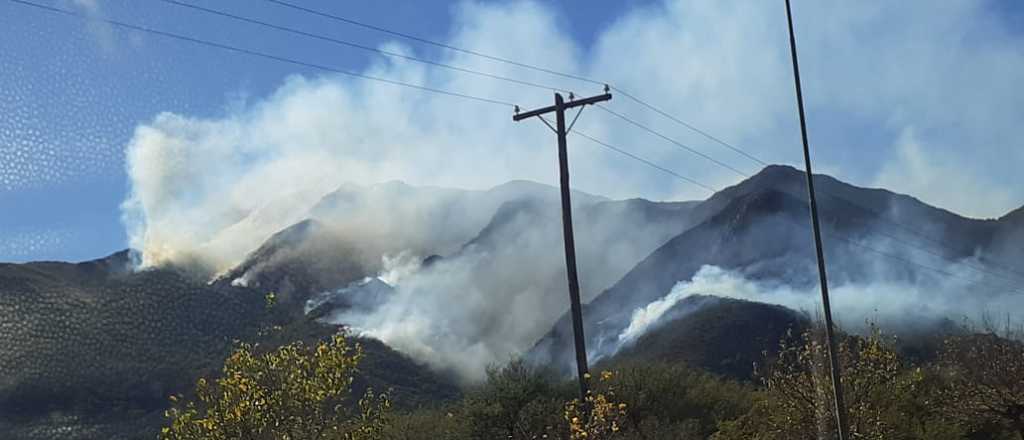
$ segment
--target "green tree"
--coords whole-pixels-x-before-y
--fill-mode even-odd
[[[615,373],[608,381],[598,383],[595,389],[597,393],[612,388],[617,399],[627,405],[629,410],[624,415],[624,429],[634,438],[645,439],[678,438],[706,438],[717,430],[719,423],[738,418],[750,410],[754,393],[752,388],[679,363],[673,364],[658,362],[625,362],[609,368]]]
[[[296,342],[262,354],[249,344],[241,344],[226,360],[220,377],[212,382],[204,378],[197,380],[193,399],[171,396],[172,406],[166,413],[171,425],[162,429],[161,440],[292,439],[330,439],[359,440],[380,438],[390,405],[387,395],[375,396],[369,391],[355,402],[350,395],[351,385],[362,355],[361,346],[351,346],[343,335],[335,335],[329,340],[320,342],[312,347]]]
[[[531,439],[540,437],[547,433],[557,431],[556,427],[562,425],[560,418],[561,408],[565,400],[559,397],[562,393],[556,388],[555,381],[547,374],[529,366],[521,360],[514,360],[502,368],[489,368],[487,374],[487,380],[475,389],[470,391],[458,416],[464,417],[471,438]]]

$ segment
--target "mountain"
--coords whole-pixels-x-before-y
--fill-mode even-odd
[[[558,189],[528,181],[512,181],[485,191],[477,191],[432,187],[416,187],[395,181],[372,186],[345,184],[322,198],[310,210],[307,218],[273,235],[243,261],[214,281],[220,285],[242,285],[277,293],[282,305],[297,310],[315,293],[339,288],[382,270],[383,257],[405,253],[424,257],[437,254],[449,254],[458,250],[489,222],[503,203],[525,199],[558,201]],[[574,190],[575,204],[597,203],[606,199]]]
[[[170,267],[134,272],[127,250],[101,259],[77,264],[54,262],[0,265],[0,340],[0,399],[0,437],[7,439],[38,439],[151,438],[164,420],[162,415],[169,395],[187,391],[199,376],[216,374],[236,339],[254,341],[259,330],[281,320],[273,311],[268,311],[263,291],[234,286],[213,284],[189,276],[189,272]],[[453,396],[458,391],[443,378],[436,377],[414,361],[375,341],[364,341],[367,362],[379,366],[363,379],[377,389],[398,388],[406,403]],[[336,330],[319,324],[306,332],[323,338]],[[292,335],[303,322],[289,322],[285,327]]]
[[[5,318],[0,328],[0,337],[6,342],[0,346],[0,418],[17,417],[30,419],[60,410],[72,415],[77,409],[88,413],[100,402],[117,402],[145,413],[162,410],[169,394],[180,391],[193,381],[197,374],[215,370],[226,354],[232,339],[253,336],[265,315],[262,294],[244,289],[211,287],[171,268],[132,272],[128,252],[124,251],[96,261],[75,264],[56,263],[0,264],[0,311]]]
[[[615,350],[635,311],[667,295],[678,282],[690,281],[707,264],[736,272],[752,280],[781,283],[796,288],[817,287],[817,275],[806,201],[805,174],[787,166],[769,166],[756,175],[709,198],[693,208],[690,215],[703,221],[675,236],[639,263],[608,289],[583,306],[588,351]],[[1023,230],[1015,225],[1016,214],[998,221],[969,219],[935,208],[908,196],[877,189],[858,188],[827,176],[815,175],[830,280],[835,285],[864,281],[901,281],[911,283],[935,274],[905,261],[922,261],[942,268],[946,263],[982,254],[988,260],[1002,261],[1014,266],[1008,269],[1024,273],[1024,262],[1010,257],[1019,250],[1020,239],[1007,237]],[[568,315],[563,315],[550,331],[535,344],[528,356],[540,364],[561,366],[567,371],[572,367],[572,332]],[[922,237],[942,237],[938,247]],[[1018,243],[1017,251],[1004,245],[1011,242]],[[741,338],[753,336],[750,334],[736,335]]]
[[[993,237],[989,246],[990,252],[999,256],[997,261],[1013,261],[1017,262],[1024,261],[1024,246],[1020,245],[1024,242],[1024,207],[1021,207],[999,218],[997,222],[999,226]],[[1024,276],[1024,271],[1021,271],[1019,265],[1015,268],[1011,265],[1000,263],[991,263],[1015,276]]]

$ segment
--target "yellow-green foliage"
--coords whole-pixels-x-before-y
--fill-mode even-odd
[[[564,416],[569,428],[569,439],[574,440],[599,440],[619,438],[626,415],[627,404],[617,401],[614,388],[607,388],[602,392],[589,394],[582,403],[578,398],[565,404]],[[600,378],[601,383],[606,384],[611,381],[614,376],[611,372],[606,371],[601,373]]]
[[[163,429],[160,438],[164,440],[277,439],[334,439],[357,440],[379,438],[390,403],[386,395],[375,396],[369,391],[357,402],[351,401],[350,388],[363,352],[358,345],[351,346],[343,335],[336,335],[328,341],[322,341],[312,348],[297,342],[263,354],[257,353],[252,345],[242,344],[226,360],[220,377],[213,381],[198,379],[194,399],[186,401],[180,396],[171,396],[172,407],[166,413],[171,423]]]
[[[888,440],[918,438],[958,438],[959,431],[947,424],[942,423],[927,403],[931,397],[924,388],[926,374],[921,369],[908,367],[888,342],[876,328],[866,337],[844,337],[837,346],[850,433],[853,438]],[[715,439],[811,439],[834,438],[835,426],[827,349],[822,338],[808,332],[799,345],[783,341],[777,357],[760,373],[765,389],[749,414],[735,421],[724,423]]]

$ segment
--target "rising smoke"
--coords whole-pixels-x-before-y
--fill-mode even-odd
[[[838,325],[846,331],[863,332],[871,325],[877,325],[888,331],[910,331],[946,320],[954,324],[977,325],[981,323],[1006,320],[1019,324],[1024,318],[1024,297],[1016,292],[1006,290],[1000,291],[977,285],[973,272],[966,267],[970,260],[946,265],[944,269],[958,277],[921,275],[926,278],[917,282],[870,280],[833,285],[829,290],[833,313]],[[779,281],[757,281],[749,279],[741,271],[731,271],[707,264],[691,280],[681,281],[665,296],[633,311],[629,324],[619,336],[619,344],[596,356],[605,357],[630,344],[645,333],[694,311],[693,307],[677,311],[677,305],[683,304],[685,299],[697,295],[708,295],[780,305],[802,312],[808,316],[820,316],[821,310],[820,291],[816,288],[796,288]]]
[[[367,336],[375,337],[434,366],[470,381],[481,378],[487,366],[507,361],[510,356],[521,354],[543,335],[568,307],[560,222],[554,188],[546,188],[529,199],[512,201],[501,206],[480,234],[456,252],[427,262],[408,253],[394,257],[385,256],[378,279],[386,282],[394,288],[382,306],[369,309],[343,308],[328,318],[331,322],[350,325]],[[583,300],[589,300],[625,274],[631,267],[682,228],[682,217],[647,217],[630,202],[611,202],[596,199],[576,204],[580,219],[577,223],[578,259]]]

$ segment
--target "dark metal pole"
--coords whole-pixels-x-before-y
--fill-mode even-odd
[[[838,440],[848,440],[848,429],[844,399],[831,312],[825,263],[814,187],[804,109],[790,1],[785,0],[790,41],[791,55],[799,114],[811,218],[816,250],[826,334],[834,401],[834,409],[837,426]]]
[[[559,93],[555,93],[556,131],[557,129],[562,214],[564,245],[575,346],[576,361],[578,371],[581,403],[586,402],[588,391],[588,365],[585,344],[575,251],[571,207],[565,119],[565,108],[563,98]]]

